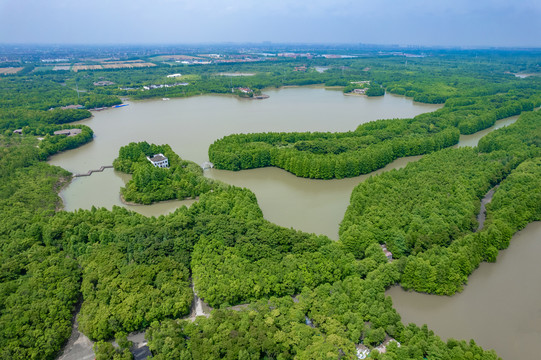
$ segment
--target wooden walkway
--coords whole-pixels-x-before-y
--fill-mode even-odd
[[[105,170],[103,169],[112,168],[114,167],[112,165],[108,165],[106,166],[101,166],[99,169],[95,170],[90,170],[86,173],[82,174],[74,174],[73,177],[79,177],[90,176],[92,173],[97,172],[102,172]]]

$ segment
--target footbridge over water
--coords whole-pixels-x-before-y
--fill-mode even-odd
[[[104,165],[106,166],[102,166],[98,169],[94,170],[90,170],[86,173],[80,174],[74,174],[73,177],[82,177],[89,176],[96,172],[102,172],[105,170],[103,169],[112,168],[114,167],[111,165]]]

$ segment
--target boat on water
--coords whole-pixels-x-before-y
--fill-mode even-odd
[[[116,105],[112,107],[114,108],[118,108],[130,105],[128,104],[119,104],[121,105]]]
[[[167,101],[171,99],[170,98],[162,98],[163,101]]]

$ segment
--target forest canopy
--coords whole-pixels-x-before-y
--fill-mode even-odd
[[[535,55],[489,53],[474,59],[470,54],[444,52],[409,60],[392,55],[339,59],[278,59],[270,61],[183,66],[165,62],[146,69],[116,69],[68,71],[39,70],[34,64],[18,74],[0,77],[0,325],[0,357],[8,359],[55,359],[71,333],[73,317],[79,304],[78,329],[95,341],[96,359],[131,359],[126,333],[146,330],[149,347],[155,359],[269,359],[356,358],[358,349],[366,348],[372,359],[498,359],[496,352],[479,347],[474,341],[442,340],[425,326],[405,325],[384,290],[395,284],[420,292],[451,295],[461,290],[471,273],[482,261],[495,261],[499,251],[507,247],[513,234],[532,221],[540,220],[541,112],[532,110],[541,105],[540,78],[519,79],[506,72],[534,71],[540,59]],[[377,120],[343,133],[270,133],[229,135],[211,145],[208,154],[217,167],[234,170],[275,165],[302,177],[324,179],[351,177],[377,170],[398,157],[424,154],[423,159],[400,170],[373,176],[355,188],[336,243],[327,237],[278,226],[266,220],[253,192],[204,178],[200,166],[175,154],[169,146],[137,142],[121,147],[114,168],[133,176],[122,192],[126,200],[145,204],[168,199],[199,198],[194,204],[160,217],[146,217],[119,207],[64,212],[58,192],[72,178],[69,172],[44,162],[50,155],[75,148],[93,139],[92,128],[75,122],[92,116],[88,109],[119,104],[125,95],[133,99],[192,96],[202,94],[234,94],[234,88],[248,87],[258,94],[270,87],[319,84],[347,89],[355,83],[370,81],[370,95],[393,92],[422,102],[443,104],[442,109],[410,119]],[[521,114],[516,123],[485,136],[477,148],[445,149],[457,143],[460,136],[491,127],[496,120]],[[480,199],[498,184],[483,229],[477,230]],[[188,320],[195,293],[214,308],[209,316]],[[161,153],[169,159],[169,169],[155,168],[146,158]],[[57,130],[81,129],[75,136],[53,134]],[[217,74],[240,71],[255,75],[228,77]],[[168,79],[167,74],[179,70],[183,79]],[[392,251],[394,260],[387,259],[381,245]],[[61,109],[70,105],[81,105],[82,109]],[[385,354],[375,348],[385,345]],[[315,66],[327,67],[322,73]]]

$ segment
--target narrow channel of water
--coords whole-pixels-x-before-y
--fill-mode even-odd
[[[477,227],[476,231],[481,231],[484,227],[484,223],[486,219],[486,205],[490,203],[496,190],[499,186],[500,185],[496,185],[496,186],[489,190],[481,201],[479,214],[477,216],[478,227]]]
[[[383,168],[368,174],[352,178],[328,180],[318,180],[301,178],[281,169],[272,167],[235,172],[213,169],[207,172],[206,176],[240,187],[248,188],[255,193],[265,219],[282,226],[307,232],[325,235],[334,240],[338,240],[338,227],[343,218],[350,201],[350,197],[354,187],[371,176],[387,171],[404,167],[410,162],[419,160],[422,156],[413,156],[395,160]]]
[[[517,121],[519,116],[514,116],[507,118],[496,121],[496,122],[493,126],[470,135],[461,135],[460,138],[459,143],[453,147],[455,148],[466,147],[466,146],[473,147],[477,146],[478,142],[482,137],[495,130],[505,127],[514,123]]]

